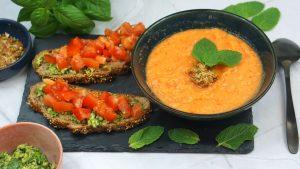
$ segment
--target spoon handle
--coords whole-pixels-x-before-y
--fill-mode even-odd
[[[283,62],[284,71],[285,75],[286,93],[286,126],[287,142],[289,151],[293,154],[295,154],[298,152],[299,142],[297,125],[294,108],[292,96],[291,92],[290,75],[290,63],[286,63],[286,65],[285,66]]]

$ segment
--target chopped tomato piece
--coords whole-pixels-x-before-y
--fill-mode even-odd
[[[105,64],[106,62],[106,58],[98,55],[98,56],[94,59],[100,63],[98,64]]]
[[[121,40],[121,43],[124,48],[128,50],[134,49],[132,48],[134,47],[137,40],[137,37],[135,35],[131,35],[131,36],[126,37]]]
[[[108,98],[111,94],[109,92],[105,91],[103,92],[102,93],[100,97],[100,99],[104,101],[108,100]]]
[[[44,104],[49,107],[53,108],[54,102],[57,102],[57,100],[52,96],[48,94],[46,94],[43,99]]]
[[[72,39],[69,43],[67,47],[67,52],[68,56],[74,56],[80,54],[80,52],[83,46],[84,45],[82,41],[79,37],[76,37]]]
[[[118,28],[117,32],[118,31],[120,35],[124,36],[128,36],[132,34],[133,30],[132,26],[129,24],[131,23],[125,22]]]
[[[69,86],[68,83],[61,79],[57,79],[53,85],[52,84],[52,89],[56,91],[68,91],[69,90]]]
[[[44,56],[45,61],[52,64],[56,64],[56,58],[54,56],[47,54]]]
[[[60,95],[64,101],[68,101],[68,102],[72,100],[73,99],[77,98],[78,97],[78,93],[74,91],[70,91],[72,90],[69,91],[61,92]]]
[[[117,115],[113,110],[113,109],[107,106],[106,105],[103,101],[99,101],[96,107],[95,106],[93,110],[95,111],[95,112],[106,120],[110,122],[114,121],[117,117]]]
[[[64,57],[68,57],[67,48],[67,46],[64,46],[60,48],[59,53],[61,55]]]
[[[118,108],[123,114],[124,118],[129,118],[131,115],[131,111],[132,111],[130,106],[128,102],[128,99],[124,96],[120,96],[118,99]]]
[[[91,45],[93,44],[88,44],[90,45],[85,46],[82,52],[81,56],[87,58],[95,58],[97,55],[97,50],[96,48]]]
[[[105,29],[105,34],[115,45],[119,45],[120,43],[120,38],[117,32],[115,32],[109,29]]]
[[[145,30],[145,28],[144,24],[140,23],[139,23],[135,25],[134,25],[133,29],[133,33],[137,36],[140,36]]]
[[[106,49],[104,49],[103,52],[103,56],[108,58],[111,57],[111,53]]]
[[[61,55],[57,55],[56,58],[56,62],[59,69],[63,69],[69,67],[69,65],[68,58]]]
[[[106,45],[102,42],[96,39],[97,40],[92,41],[94,42],[92,43],[97,52],[97,54],[102,54],[103,49],[104,51],[105,46]]]
[[[75,98],[73,98],[72,101],[73,105],[77,108],[81,108],[83,103],[83,98],[77,97]]]
[[[71,65],[73,70],[78,71],[84,67],[85,65],[82,59],[79,55],[75,55],[71,60]]]
[[[119,60],[123,61],[127,61],[128,58],[127,53],[125,49],[121,47],[114,47],[114,49],[112,51],[112,56]]]
[[[88,119],[90,117],[91,111],[91,110],[83,108],[76,108],[72,110],[72,112],[79,121],[81,121],[85,119]]]
[[[100,64],[97,60],[90,58],[82,58],[83,61],[85,66],[92,68],[97,68],[95,69],[99,68]]]
[[[50,95],[45,95],[44,98],[44,103],[45,105],[53,108],[55,110],[53,111],[59,112],[63,112],[72,111],[72,110],[74,107],[72,103],[65,102],[63,101],[59,101]]]
[[[115,111],[119,110],[118,109],[118,98],[112,95],[110,95],[105,101],[105,102],[107,105],[108,106],[114,110]]]
[[[54,111],[59,112],[63,112],[72,111],[72,110],[74,107],[72,103],[70,103],[62,101],[57,101],[59,102],[55,102],[53,106]]]
[[[52,92],[52,88],[51,85],[47,84],[49,85],[47,85],[43,87],[43,92],[47,94],[50,94]]]
[[[141,104],[134,104],[132,108],[132,117],[135,119],[139,119],[144,115],[143,110]]]
[[[97,97],[91,94],[88,94],[83,100],[82,106],[86,108],[88,108],[92,109],[96,106],[98,101]]]

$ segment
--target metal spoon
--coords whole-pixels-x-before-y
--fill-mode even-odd
[[[300,57],[300,47],[296,44],[290,40],[282,38],[273,42],[273,46],[275,50],[275,53],[278,59],[278,61],[281,65],[283,67],[285,76],[286,92],[286,128],[287,142],[289,151],[293,154],[295,154],[298,152],[299,142],[298,132],[295,114],[293,102],[291,93],[290,78],[290,67],[292,63],[297,61]]]

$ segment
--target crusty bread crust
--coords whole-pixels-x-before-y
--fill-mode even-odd
[[[37,112],[41,113],[49,122],[53,127],[58,128],[66,128],[70,130],[74,133],[82,134],[106,132],[117,131],[124,131],[128,129],[132,128],[145,121],[149,116],[149,114],[151,110],[150,106],[150,102],[147,98],[143,97],[130,95],[125,95],[130,98],[133,98],[139,102],[143,106],[145,114],[139,119],[127,118],[129,119],[124,119],[120,121],[101,125],[96,128],[93,128],[93,127],[86,124],[78,124],[72,121],[70,115],[68,114],[60,114],[56,117],[50,117],[52,116],[48,113],[47,108],[44,104],[42,98],[44,97],[38,97],[35,92],[37,88],[44,84],[41,82],[34,85],[30,88],[30,92],[28,98],[28,102],[27,102],[30,107]],[[87,91],[92,93],[96,95],[101,95],[102,91],[91,90],[85,88]],[[81,87],[70,85],[71,88],[81,88]],[[118,95],[124,95],[126,94],[115,94]]]
[[[111,81],[114,77],[118,75],[123,74],[129,71],[130,67],[129,63],[127,63],[123,61],[118,61],[108,62],[100,68],[96,70],[91,74],[93,75],[89,75],[82,71],[75,74],[52,75],[48,72],[47,71],[47,64],[44,60],[38,67],[34,64],[37,60],[37,59],[43,55],[51,53],[56,51],[59,49],[53,49],[49,50],[45,50],[38,53],[34,58],[32,62],[33,67],[37,74],[42,78],[46,78],[54,80],[59,79],[59,78],[64,80],[68,82],[69,83],[86,84],[93,83],[103,83],[109,81]]]

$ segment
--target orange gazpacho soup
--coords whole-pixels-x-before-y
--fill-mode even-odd
[[[148,59],[146,67],[146,73],[147,83],[155,95],[165,104],[175,109],[190,113],[201,114],[216,114],[232,110],[245,104],[255,96],[260,87],[263,76],[263,71],[262,64],[256,51],[244,41],[238,37],[218,28],[210,28],[208,29],[192,29],[177,33],[165,39],[156,46],[151,53]],[[207,38],[216,44],[218,50],[233,50],[242,53],[242,58],[239,64],[233,67],[220,66],[216,66],[212,68],[219,78],[216,81],[207,87],[200,87],[193,83],[187,74],[190,68],[198,62],[192,55],[193,45],[202,38]]]

